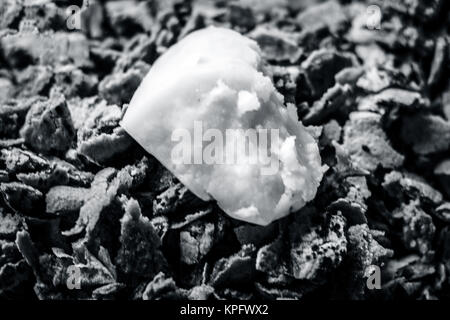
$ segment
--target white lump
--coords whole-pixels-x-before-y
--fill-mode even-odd
[[[314,198],[324,171],[316,142],[312,136],[298,120],[295,107],[291,105],[284,107],[282,95],[277,92],[270,78],[265,74],[259,46],[253,41],[232,30],[210,27],[191,34],[172,47],[157,60],[135,93],[121,123],[122,127],[141,145],[173,173],[186,187],[203,200],[215,199],[220,207],[231,217],[253,223],[265,225],[298,209]]]

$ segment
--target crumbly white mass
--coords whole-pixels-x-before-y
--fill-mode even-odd
[[[298,119],[295,107],[291,105],[284,106],[282,95],[277,92],[269,76],[265,74],[260,50],[256,42],[234,31],[222,28],[209,27],[192,33],[172,47],[157,60],[135,93],[121,123],[122,127],[141,145],[173,173],[186,187],[203,200],[215,199],[220,207],[231,217],[253,223],[265,225],[303,207],[306,203],[314,198],[324,171],[316,141]],[[173,160],[172,153],[178,142],[172,140],[174,131],[184,129],[194,138],[194,122],[203,123],[203,133],[208,129],[215,129],[226,137],[226,129],[245,129],[237,133],[244,136],[247,129],[279,129],[279,138],[268,136],[269,143],[253,145],[259,152],[266,152],[271,158],[272,170],[260,162],[251,162],[247,155],[240,154],[248,163],[237,161],[230,164],[182,163]],[[223,144],[225,149],[229,141],[224,139]],[[203,142],[203,151],[209,143]]]

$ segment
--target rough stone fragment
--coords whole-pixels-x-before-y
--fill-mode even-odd
[[[88,67],[91,63],[89,59],[89,48],[87,40],[83,33],[77,32],[49,32],[41,34],[27,33],[22,34],[18,33],[12,35],[1,37],[0,42],[5,56],[8,57],[7,62],[14,67],[22,67],[37,63],[44,65],[60,65],[72,63],[78,67]]]
[[[23,213],[33,216],[39,214],[41,208],[43,203],[43,194],[39,191],[31,187],[21,183],[15,182],[11,182],[7,183],[0,183],[0,191],[6,195],[8,203],[15,209]]]
[[[410,203],[404,204],[398,209],[393,212],[393,218],[403,222],[401,239],[406,248],[410,250],[425,254],[432,248],[432,242],[436,228],[433,223],[432,218],[420,208],[417,201],[411,201]]]
[[[347,18],[345,13],[343,9],[340,4],[336,1],[332,0],[333,1],[326,1],[318,5],[314,5],[299,13],[296,19],[299,23],[302,28],[307,29],[318,29],[325,25],[332,33],[338,33],[344,29],[347,22]]]
[[[126,204],[125,213],[121,221],[121,232],[120,239],[121,245],[116,260],[118,268],[127,278],[130,277],[137,279],[151,279],[166,268],[166,261],[160,249],[161,245],[160,239],[149,220],[141,215],[140,207],[136,200],[131,199]]]
[[[22,220],[18,215],[14,215],[5,213],[4,214],[0,208],[0,239],[5,239],[14,240],[17,232],[22,225]]]
[[[404,108],[408,110],[413,110],[423,108],[427,108],[429,105],[429,100],[423,97],[420,93],[412,91],[396,88],[388,88],[374,95],[370,95],[366,96],[359,101],[358,106],[358,110],[363,111],[369,111],[378,113],[383,114],[394,107],[399,107]]]
[[[240,251],[234,255],[228,258],[223,258],[216,263],[212,272],[211,279],[211,284],[215,287],[219,287],[225,285],[227,286],[245,283],[252,280],[256,270],[255,267],[255,256],[256,250],[253,245],[244,245]]]
[[[62,213],[78,211],[82,206],[87,198],[88,198],[90,193],[89,189],[82,188],[78,188],[67,186],[55,186],[49,190],[49,191],[46,195],[46,212],[51,213]]]
[[[97,76],[93,75],[89,75],[85,73],[81,70],[72,65],[68,65],[57,68],[55,71],[54,78],[54,85],[52,89],[52,93],[57,92],[63,94],[66,98],[70,98],[75,96],[82,97],[87,97],[92,96],[95,91],[98,81]]]
[[[45,102],[36,102],[28,112],[24,126],[21,130],[21,135],[25,140],[26,144],[35,150],[46,154],[53,153],[61,153],[67,151],[73,144],[75,136],[75,131],[67,105],[63,97],[55,97]]]
[[[11,100],[4,104],[0,104],[0,137],[7,138],[15,138],[19,137],[19,132],[25,120],[27,112],[34,103],[39,100],[43,100],[43,97],[34,97],[27,99],[23,99]]]
[[[427,201],[435,205],[437,205],[441,203],[443,199],[442,195],[439,191],[435,189],[422,178],[419,176],[406,172],[392,171],[384,177],[384,180],[381,185],[389,192],[390,196],[399,201],[409,202],[407,200],[412,200],[417,198],[423,201]]]
[[[290,229],[291,241],[293,242],[289,253],[291,261],[290,269],[293,277],[297,279],[310,280],[317,278],[331,269],[336,267],[342,262],[343,258],[347,251],[347,242],[344,231],[345,219],[340,215],[333,215],[325,226],[325,235],[321,236],[321,232],[317,229],[297,236],[293,225]]]
[[[109,160],[115,156],[124,152],[128,150],[132,144],[132,140],[128,134],[121,128],[117,127],[111,134],[101,133],[98,135],[93,136],[82,142],[78,144],[77,151],[82,154],[97,162],[101,163],[105,162]]]
[[[178,288],[175,282],[171,277],[167,277],[163,272],[159,272],[153,279],[152,281],[148,283],[144,291],[142,296],[143,300],[169,300],[173,299],[175,300],[186,299],[188,294],[185,290]]]
[[[396,152],[389,143],[386,135],[381,127],[381,116],[377,114],[369,112],[352,112],[349,120],[344,127],[343,148],[348,151],[352,160],[358,167],[371,171],[375,170],[378,165],[387,168],[395,168],[401,166],[404,160],[404,156]]]
[[[307,222],[300,223],[299,221],[290,224],[288,231],[288,245],[286,245],[282,237],[277,238],[274,242],[267,245],[259,249],[256,261],[256,269],[272,276],[279,276],[281,274],[301,280],[311,280],[317,282],[323,282],[327,273],[341,264],[347,251],[347,241],[345,235],[344,228],[346,224],[346,220],[339,212],[335,214],[327,216],[323,224],[312,226]],[[282,253],[288,251],[288,255]],[[308,220],[305,216],[303,219]]]
[[[0,150],[0,158],[5,165],[7,170],[12,173],[25,173],[38,171],[43,170],[50,168],[50,164],[48,160],[33,153],[29,151],[24,150],[17,148],[12,148],[10,149],[4,149]]]
[[[291,64],[295,64],[299,59],[302,54],[302,50],[298,45],[295,38],[288,33],[275,29],[269,29],[266,27],[258,27],[248,35],[249,37],[255,40],[261,48],[263,57],[269,61],[283,62],[287,61]]]
[[[330,116],[338,111],[344,114],[350,111],[347,105],[348,105],[347,101],[351,94],[351,89],[349,85],[343,85],[337,84],[331,88],[326,91],[320,99],[321,100],[316,101],[308,111],[303,120],[306,125],[313,125],[321,123]]]
[[[297,101],[312,100],[319,98],[324,93],[335,84],[335,75],[343,69],[356,65],[356,60],[354,56],[350,54],[324,48],[312,52],[305,61],[301,63],[302,73],[298,79],[297,86],[298,86]]]
[[[99,84],[99,95],[111,104],[116,104],[120,106],[125,103],[128,103],[132,97],[134,92],[138,87],[149,68],[145,63],[141,63],[141,67],[133,67],[125,72],[121,72],[115,73],[104,78]]]
[[[253,244],[258,247],[268,242],[269,241],[273,241],[276,235],[277,227],[275,224],[273,224],[266,226],[262,226],[244,225],[234,228],[234,232],[239,241],[241,245],[249,244]]]
[[[434,153],[447,151],[450,146],[450,122],[445,121],[444,119],[435,115],[417,114],[415,115],[402,117],[402,122],[400,136],[406,145],[410,146],[415,153],[422,155],[426,155]],[[421,130],[417,130],[417,128],[421,128]]]
[[[180,233],[180,260],[184,263],[190,265],[194,264],[199,263],[202,258],[209,252],[212,247],[214,238],[214,224],[210,223],[205,223],[198,222],[191,224],[182,231]]]
[[[18,93],[18,97],[26,98],[35,96],[40,95],[44,96],[48,94],[51,83],[53,79],[53,72],[51,68],[47,66],[29,66],[24,70],[20,72],[16,76],[16,80],[19,84]]]
[[[348,276],[346,277],[348,282],[345,286],[351,299],[360,299],[364,298],[364,293],[367,287],[366,283],[368,275],[369,267],[375,265],[380,266],[384,259],[393,255],[392,251],[384,248],[373,237],[372,232],[366,224],[361,224],[352,226],[348,230],[348,248],[349,264],[346,268],[352,268],[352,272],[345,272]]]
[[[107,20],[109,24],[118,35],[128,36],[150,29],[150,24],[153,20],[150,14],[149,7],[144,4],[134,0],[130,1],[121,1],[107,2],[105,6]]]

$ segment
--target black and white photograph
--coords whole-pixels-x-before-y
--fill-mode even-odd
[[[276,320],[280,301],[288,299],[293,312],[309,302],[358,301],[385,302],[450,299],[450,2],[441,0],[57,0],[0,0],[0,301],[124,301],[147,300],[149,311],[155,301],[178,301],[165,307],[178,319],[230,318],[243,315]]]

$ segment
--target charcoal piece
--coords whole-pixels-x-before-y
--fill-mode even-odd
[[[111,283],[95,289],[92,293],[92,298],[98,300],[114,300],[118,298],[122,290],[126,287],[124,284],[120,283]]]
[[[381,126],[381,116],[377,114],[369,112],[352,112],[349,119],[344,127],[343,147],[350,155],[352,162],[361,168],[371,171],[375,170],[378,165],[387,168],[395,168],[401,166],[404,160],[404,156],[395,151],[391,146]]]
[[[15,240],[16,234],[20,229],[22,227],[23,221],[18,215],[8,214],[0,209],[0,239],[2,239]]]
[[[68,184],[77,185],[83,186],[88,184],[92,179],[92,175],[87,173],[82,173],[74,175],[61,165],[54,164],[51,169],[44,171],[29,173],[20,173],[16,175],[18,180],[39,190],[45,192],[55,185],[64,185]]]
[[[180,229],[187,225],[191,224],[195,221],[200,219],[214,211],[212,207],[209,207],[204,210],[200,210],[190,214],[188,214],[184,216],[182,221],[178,222],[172,221],[171,226],[170,224],[170,229]],[[158,216],[161,217],[166,217],[164,216]]]
[[[366,111],[375,112],[383,115],[386,111],[391,110],[395,107],[402,108],[408,110],[417,110],[423,108],[428,108],[430,103],[428,99],[424,98],[420,93],[408,90],[396,88],[388,88],[376,94],[366,96],[359,101],[358,106],[358,111]]]
[[[116,263],[118,270],[125,278],[131,281],[135,281],[139,279],[151,279],[160,272],[166,269],[167,263],[161,251],[161,241],[149,220],[141,215],[140,207],[136,200],[130,198],[125,205],[125,213],[121,221],[121,232],[120,239],[121,245],[117,254]]]
[[[367,207],[363,201],[362,205],[361,203],[350,198],[344,199],[339,199],[330,204],[327,208],[327,212],[339,212],[345,218],[348,225],[349,226],[364,224],[368,223],[366,216]]]
[[[0,266],[0,296],[4,299],[12,299],[10,298],[18,299],[22,298],[26,296],[32,296],[29,292],[30,288],[29,284],[32,278],[32,274],[31,270],[25,261],[26,260],[21,260],[15,263],[7,263]]]
[[[15,263],[23,259],[23,258],[14,242],[14,240],[16,236],[14,234],[14,237],[12,241],[5,240],[1,239],[0,242],[0,266],[2,266],[6,264],[7,263]]]
[[[214,292],[214,288],[208,285],[198,285],[200,286],[196,286],[191,289],[187,298],[190,300],[207,300],[212,296]]]
[[[5,165],[6,169],[11,173],[29,173],[37,171],[44,170],[50,168],[50,164],[48,160],[29,151],[16,148],[12,148],[10,149],[4,149],[0,150],[1,156],[0,155],[1,160]]]
[[[342,7],[337,1],[332,0],[313,6],[312,6],[303,11],[299,13],[296,19],[301,27],[305,29],[311,29],[316,30],[324,26],[325,26],[333,33],[339,33],[344,30],[347,23],[347,18],[345,13]]]
[[[415,18],[422,22],[429,22],[437,16],[445,1],[439,0],[435,0],[424,2],[416,0],[410,1],[397,0],[395,1],[389,1],[391,2],[382,1],[376,2],[382,4],[382,10],[398,12]]]
[[[211,250],[213,244],[214,236],[214,224],[210,223],[205,223],[198,221],[193,223],[182,229],[180,233],[180,261],[189,265],[195,264],[199,263],[202,258]]]
[[[430,203],[434,205],[437,205],[441,203],[443,199],[442,195],[439,191],[435,189],[421,177],[407,172],[392,171],[384,177],[382,185],[393,199],[398,199],[397,201],[409,202],[409,200],[419,199],[426,203]]]
[[[416,154],[423,155],[447,151],[450,146],[450,123],[446,121],[442,118],[435,115],[417,114],[410,116],[404,116],[401,121],[401,127],[400,136],[403,142],[413,150]],[[417,130],[417,128],[421,128],[421,130]]]
[[[40,211],[43,207],[43,194],[39,191],[33,188],[22,183],[14,182],[0,184],[0,191],[6,195],[6,199],[9,204],[16,210],[25,214],[32,216],[39,215]]]
[[[79,67],[87,67],[91,65],[89,58],[89,46],[86,38],[82,33],[68,32],[50,32],[41,34],[27,33],[18,33],[0,38],[0,41],[4,56],[7,57],[7,61],[10,66],[15,67],[22,68],[32,64],[38,63],[44,65],[59,65],[71,63]]]
[[[233,230],[238,240],[241,245],[252,244],[258,247],[270,241],[273,241],[277,234],[278,229],[276,224],[271,224],[267,226],[259,226],[253,225],[245,224],[235,228]]]
[[[93,136],[84,141],[80,142],[78,145],[77,151],[81,154],[97,162],[102,163],[106,162],[112,159],[113,157],[126,152],[132,146],[133,142],[132,138],[121,128],[117,127],[111,134],[103,133]]]
[[[71,113],[74,126],[78,131],[78,137],[79,143],[96,133],[109,133],[113,128],[117,127],[122,115],[120,107],[113,105],[108,105],[106,101],[98,98],[99,97],[91,97],[93,98],[77,99],[72,99],[68,101],[68,107]]]
[[[117,196],[132,190],[141,184],[144,180],[147,169],[145,160],[135,166],[129,165],[118,171],[112,168],[106,168],[97,173],[88,191],[81,191],[78,197],[83,197],[87,194],[81,207],[79,216],[74,227],[70,230],[64,232],[65,235],[76,235],[86,230],[85,238],[81,243],[86,243],[97,246],[106,238],[108,242],[115,242],[110,239],[108,232],[119,232],[118,220],[112,219],[111,215],[118,219],[123,213],[118,202]],[[76,210],[78,206],[83,200],[79,198],[73,199],[73,196],[63,192],[58,194],[59,191],[53,191],[52,196],[48,201],[56,201],[54,209],[72,209]],[[64,202],[70,204],[68,208],[64,206]],[[67,196],[67,198],[60,199],[58,198]]]
[[[30,66],[20,72],[16,74],[16,81],[20,84],[17,89],[19,99],[20,98],[24,98],[33,97],[39,95],[45,96],[48,95],[50,86],[51,86],[53,79],[53,71],[50,67],[46,66]]]
[[[67,186],[55,186],[49,190],[49,191],[46,195],[46,212],[51,213],[58,213],[62,214],[66,213],[75,212],[79,210],[87,199],[88,199],[90,194],[90,190],[85,188],[78,188]]]
[[[57,153],[61,153],[67,151],[73,144],[75,136],[75,131],[67,105],[63,97],[54,97],[45,102],[38,102],[34,104],[28,112],[24,125],[20,132],[26,143],[28,145],[35,150],[46,154]]]
[[[359,205],[364,208],[366,208],[366,200],[369,199],[372,194],[369,189],[366,177],[362,176],[358,176],[354,177],[349,177],[345,179],[348,185],[348,191],[346,199]]]
[[[342,278],[346,282],[344,286],[346,291],[346,296],[351,299],[364,299],[367,288],[366,282],[370,273],[370,267],[374,265],[381,267],[384,260],[385,260],[393,255],[392,251],[384,248],[373,237],[372,232],[366,224],[353,225],[348,230],[348,258],[346,267],[346,271],[342,270]],[[348,268],[352,270],[352,272],[347,272]]]
[[[242,285],[252,281],[256,271],[255,266],[255,258],[256,250],[254,246],[250,244],[251,245],[244,245],[238,253],[228,258],[221,258],[215,265],[211,277],[211,284],[215,287],[237,285]]]
[[[299,66],[271,66],[269,70],[272,74],[273,82],[278,92],[283,94],[286,103],[295,103],[295,97],[297,88],[296,87],[296,83],[299,72]]]
[[[117,72],[124,72],[129,69],[139,61],[144,62],[147,64],[152,64],[157,56],[155,40],[154,38],[139,34],[132,39],[128,42],[124,52],[117,60],[116,65],[114,69]]]
[[[356,86],[366,92],[371,93],[378,93],[384,90],[388,90],[385,92],[404,94],[399,96],[395,94],[387,94],[388,99],[395,99],[401,104],[403,99],[408,99],[406,90],[397,88],[400,87],[408,87],[406,77],[402,75],[399,71],[395,71],[391,69],[380,67],[382,66],[371,66],[357,79]],[[406,100],[403,104],[410,105]],[[413,92],[409,93],[413,95]]]
[[[337,84],[325,92],[320,100],[316,101],[308,111],[308,112],[304,117],[302,121],[305,125],[315,125],[323,122],[330,116],[334,113],[340,112],[342,114],[348,113],[350,112],[348,100],[350,99],[351,89],[349,85],[343,85]]]
[[[162,193],[156,197],[153,203],[153,211],[155,215],[166,215],[174,213],[178,211],[183,208],[189,208],[189,210],[195,210],[196,207],[199,207],[206,202],[204,202],[198,198],[188,190],[185,186],[180,183],[178,183],[170,187]]]
[[[120,106],[125,103],[129,103],[134,92],[149,69],[149,66],[144,65],[146,63],[140,63],[141,67],[146,66],[138,69],[139,65],[135,66],[124,72],[119,72],[106,77],[100,82],[98,88],[100,96],[111,104],[116,104]]]
[[[341,214],[337,214],[330,217],[323,227],[324,231],[317,228],[303,234],[297,234],[294,230],[298,228],[295,224],[290,227],[291,247],[289,252],[290,258],[290,273],[295,279],[323,281],[322,276],[331,269],[336,268],[342,261],[347,251],[347,242],[344,231],[344,227],[346,223],[346,219]]]
[[[30,108],[36,101],[43,100],[43,97],[33,97],[26,99],[22,99],[10,100],[4,104],[0,103],[0,137],[5,138],[15,138],[19,137],[19,132],[25,120],[27,112]]]
[[[145,3],[140,3],[134,0],[130,3],[129,1],[119,1],[107,2],[105,6],[107,21],[117,35],[129,36],[149,29],[148,23],[152,21],[150,13]]]
[[[164,239],[166,234],[169,229],[169,225],[168,218],[164,216],[159,216],[152,218],[150,221],[152,225],[159,237],[160,237],[161,241]]]
[[[429,252],[432,247],[432,242],[436,228],[431,217],[420,208],[417,201],[411,201],[411,202],[403,205],[392,213],[392,219],[399,220],[402,224],[402,228],[401,239],[406,249],[419,253],[423,255]]]
[[[54,79],[54,85],[52,89],[52,93],[57,92],[64,95],[67,99],[75,96],[82,97],[87,97],[92,96],[95,92],[98,81],[97,76],[93,75],[89,75],[85,73],[81,70],[71,65],[69,65],[60,67],[55,70]]]
[[[258,27],[248,35],[257,42],[261,49],[263,54],[263,57],[269,61],[273,61],[277,63],[286,62],[290,64],[295,64],[300,58],[303,52],[296,42],[296,38],[289,33],[274,29],[269,29],[266,27]]]
[[[318,98],[335,84],[335,75],[342,69],[356,65],[356,58],[352,54],[339,52],[335,50],[321,49],[311,53],[306,60],[301,63],[301,75],[298,79],[297,86],[299,91],[297,93],[297,102],[314,100]]]
[[[164,272],[159,272],[153,279],[152,281],[148,283],[142,296],[143,300],[176,300],[187,299],[188,293],[186,290],[178,288],[176,284],[172,278],[166,276]]]

